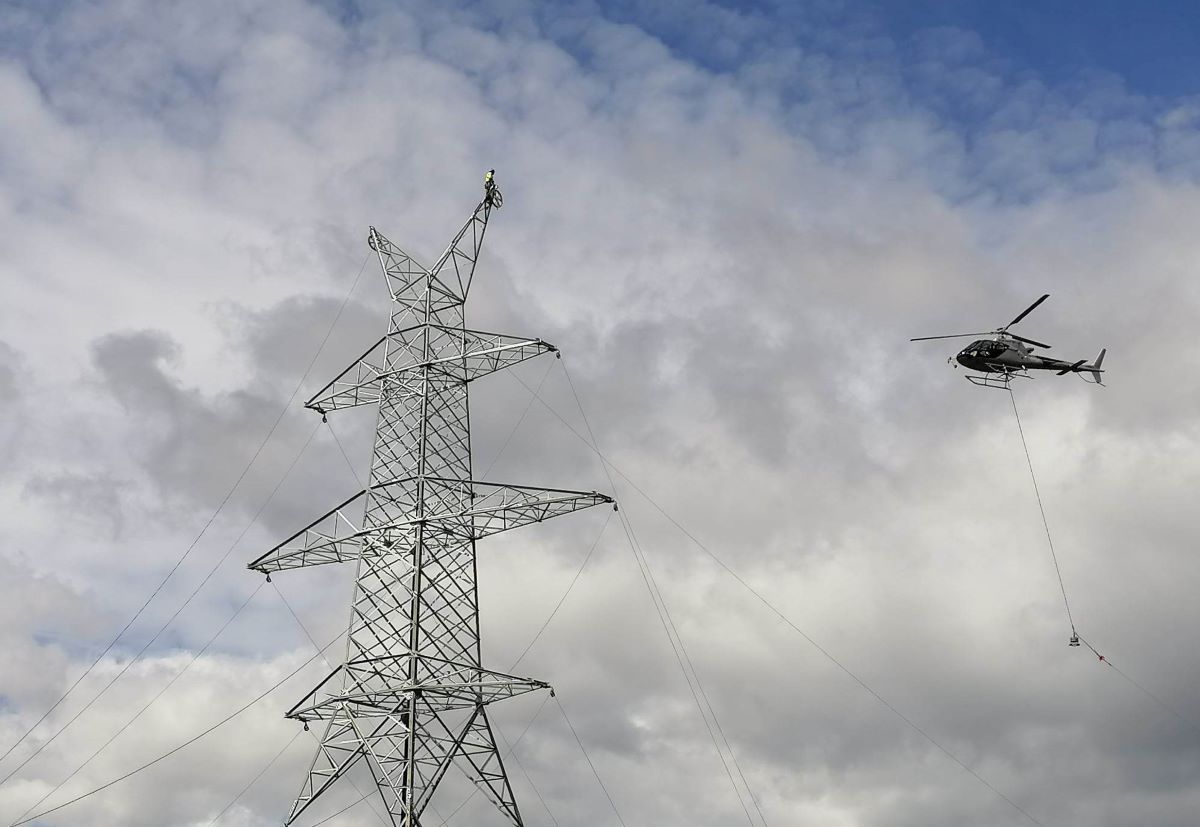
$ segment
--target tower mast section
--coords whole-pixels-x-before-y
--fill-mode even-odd
[[[457,765],[515,827],[524,825],[487,717],[488,704],[550,686],[545,682],[485,669],[481,661],[475,541],[489,535],[613,500],[600,493],[481,482],[472,477],[468,387],[476,379],[557,349],[540,339],[467,329],[465,306],[490,216],[503,202],[489,170],[483,198],[433,266],[425,268],[371,226],[367,243],[378,257],[391,300],[389,332],[305,404],[320,415],[360,405],[378,406],[378,417],[368,486],[250,564],[248,568],[265,574],[302,567],[353,561],[357,568],[345,661],[286,713],[297,721],[325,723],[319,746],[285,824],[290,825],[343,775],[362,762],[369,767],[394,827],[415,827],[450,766]]]

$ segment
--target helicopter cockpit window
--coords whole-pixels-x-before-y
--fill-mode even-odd
[[[1004,343],[990,340],[982,340],[971,344],[963,352],[964,355],[978,358],[989,359],[998,357],[1006,351],[1007,347]]]

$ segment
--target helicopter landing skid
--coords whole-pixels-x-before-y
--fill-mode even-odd
[[[965,377],[968,381],[978,386],[1005,390],[1009,390],[1010,383],[1013,378],[1030,378],[1027,372],[1020,371],[1005,371],[999,375],[987,374],[981,375],[967,374]]]

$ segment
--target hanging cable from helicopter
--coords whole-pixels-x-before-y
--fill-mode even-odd
[[[1049,349],[1050,345],[1010,332],[1010,328],[1020,322],[1048,298],[1050,294],[1044,294],[1004,326],[988,333],[967,333],[913,338],[909,341],[915,341],[982,336],[993,337],[974,341],[953,357],[961,365],[982,375],[969,374],[965,377],[975,385],[1008,390],[1026,459],[1071,632],[1069,646],[1078,647],[1081,640],[1077,632],[1039,487],[1011,385],[1012,379],[1017,376],[1028,377],[1031,370],[1054,370],[1059,377],[1069,373],[1088,374],[1081,377],[1101,386],[1102,363],[1107,350],[1102,349],[1092,364],[1086,364],[1087,359],[1071,362],[1034,354],[1034,347]]]
[[[1081,642],[1076,629],[1067,594],[1060,564],[1058,560],[1043,502],[1022,426],[1014,395],[1010,387],[1008,389],[1021,440],[1031,477],[1048,544],[1061,592],[1068,621],[1071,628],[1071,633],[1068,646],[1078,647]]]

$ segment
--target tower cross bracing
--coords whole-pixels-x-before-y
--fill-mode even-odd
[[[361,763],[369,767],[393,826],[415,827],[448,769],[457,765],[513,825],[523,824],[486,712],[489,703],[544,688],[549,684],[488,669],[481,664],[475,541],[486,536],[613,500],[604,494],[477,481],[472,476],[468,387],[473,380],[557,349],[540,339],[468,330],[465,306],[491,212],[502,203],[490,177],[482,200],[437,261],[427,269],[371,227],[368,244],[378,257],[391,300],[389,332],[305,404],[320,415],[365,404],[379,407],[369,485],[249,565],[263,573],[353,560],[357,569],[345,661],[286,714],[301,722],[325,722],[318,749],[285,823],[290,825],[339,778]]]

